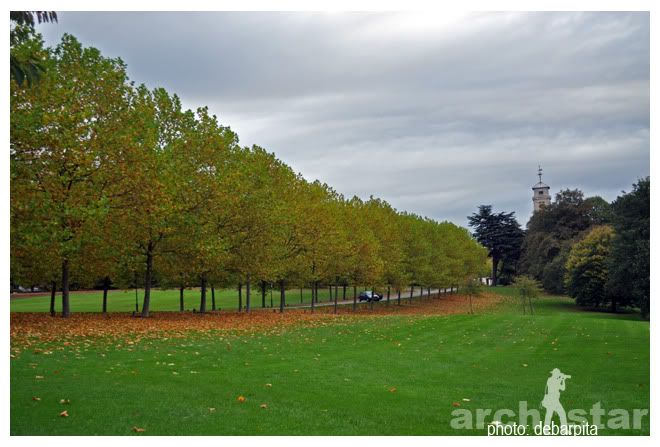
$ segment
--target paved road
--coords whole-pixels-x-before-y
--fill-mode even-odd
[[[306,303],[304,304],[299,304],[287,305],[285,309],[298,309],[311,308],[311,303]],[[315,303],[314,307],[321,307],[334,306],[334,301],[324,301]],[[353,297],[349,299],[343,300],[338,300],[337,305],[353,305]],[[401,299],[403,301],[410,299],[410,288],[406,291],[402,290]],[[392,290],[390,297],[390,302],[397,302],[397,297],[396,292]],[[416,287],[413,292],[413,298],[420,297],[420,288]],[[432,296],[438,293],[438,289],[431,289],[431,294]],[[381,303],[386,303],[387,299],[385,294],[380,302]],[[427,297],[427,290],[424,290],[424,297]],[[360,304],[359,299],[356,303]],[[449,289],[441,289],[445,290],[449,291]]]

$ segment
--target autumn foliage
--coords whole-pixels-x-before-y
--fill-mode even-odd
[[[240,147],[238,135],[204,108],[184,110],[178,97],[160,88],[153,90],[131,83],[122,60],[104,57],[97,49],[85,47],[72,36],[66,34],[56,48],[43,48],[45,71],[39,83],[31,87],[11,82],[11,282],[16,285],[61,289],[63,316],[70,316],[69,287],[114,286],[144,288],[140,312],[143,317],[150,316],[151,287],[200,287],[200,305],[195,307],[202,313],[215,309],[214,294],[215,287],[238,286],[241,310],[250,311],[256,289],[263,291],[266,284],[281,292],[281,311],[286,307],[285,289],[300,286],[316,290],[323,284],[344,288],[358,284],[395,293],[413,286],[432,288],[456,286],[482,273],[487,253],[464,228],[397,210],[381,199],[346,198],[324,183],[308,181],[262,147]],[[37,37],[29,45],[44,46]],[[148,325],[142,320],[130,324]]]
[[[54,319],[43,313],[12,313],[11,318],[11,335],[12,345],[17,347],[36,346],[46,342],[55,342],[61,346],[68,346],[75,343],[86,343],[92,336],[106,341],[108,337],[119,339],[129,346],[144,338],[187,337],[191,331],[213,333],[218,331],[259,332],[278,333],[290,326],[317,326],[349,321],[355,318],[377,318],[387,315],[446,315],[466,312],[466,297],[458,294],[428,299],[419,299],[410,304],[385,306],[381,305],[372,310],[367,307],[360,308],[357,312],[352,312],[350,306],[341,306],[338,314],[334,313],[331,307],[321,307],[314,314],[307,310],[292,310],[282,314],[269,311],[258,311],[251,314],[235,312],[210,312],[204,315],[188,313],[164,312],[154,312],[149,319],[136,318],[126,313],[112,313],[104,315],[100,313],[83,313],[73,314],[68,320]],[[474,300],[474,308],[481,310],[486,310],[501,301],[501,295],[484,293]]]

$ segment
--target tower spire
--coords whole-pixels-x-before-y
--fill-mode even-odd
[[[539,163],[538,168],[538,172],[539,182],[541,182],[542,174],[542,169]]]

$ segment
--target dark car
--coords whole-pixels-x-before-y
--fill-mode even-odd
[[[380,301],[383,297],[371,291],[364,291],[359,294],[359,301]]]

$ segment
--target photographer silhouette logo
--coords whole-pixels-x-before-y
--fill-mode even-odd
[[[551,374],[546,383],[545,394],[541,404],[546,410],[544,425],[549,427],[551,424],[552,418],[555,413],[557,414],[560,420],[560,426],[564,427],[568,426],[567,421],[566,412],[560,402],[560,393],[566,389],[566,380],[572,377],[563,373],[558,368],[554,368],[550,373]]]
[[[607,409],[602,406],[600,401],[594,403],[590,409],[580,408],[570,408],[566,411],[560,401],[561,394],[566,390],[566,382],[573,377],[555,368],[549,372],[542,401],[535,400],[532,404],[525,400],[518,401],[518,411],[508,408],[456,408],[451,413],[450,427],[454,429],[482,430],[486,428],[488,436],[522,436],[526,435],[549,436],[589,436],[598,435],[600,429],[617,430],[643,430],[644,420],[648,424],[649,408],[635,408],[631,409],[617,408]],[[543,408],[546,412],[543,418]],[[559,418],[559,425],[555,422]]]

